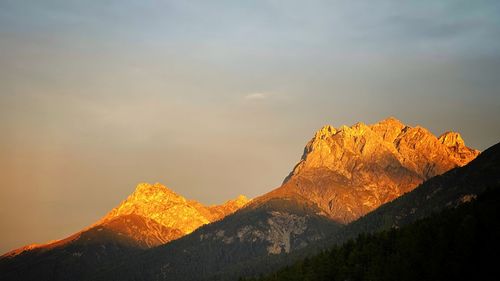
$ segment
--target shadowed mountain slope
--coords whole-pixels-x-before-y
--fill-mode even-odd
[[[203,227],[183,238],[151,250],[136,258],[124,260],[123,264],[101,275],[102,280],[221,280],[232,280],[244,272],[253,273],[265,272],[277,265],[276,261],[297,251],[304,251],[341,231],[343,224],[414,188],[425,179],[469,162],[478,152],[464,146],[462,141],[455,141],[457,149],[452,149],[451,141],[443,141],[449,133],[438,139],[425,129],[409,127],[392,118],[370,126],[359,124],[349,127],[343,127],[339,130],[327,126],[320,130],[308,144],[302,159],[281,187],[253,200],[244,208],[220,221]]]
[[[438,138],[423,128],[406,126],[393,117],[369,126],[359,123],[350,127],[342,126],[339,130],[327,125],[318,131],[305,148],[303,157],[280,187],[249,202],[243,196],[220,206],[206,207],[197,202],[187,200],[161,185],[141,184],[125,201],[92,227],[79,234],[91,234],[92,247],[82,254],[81,245],[70,239],[53,247],[30,249],[17,256],[18,252],[5,255],[0,261],[0,269],[8,276],[30,280],[231,280],[242,274],[253,274],[272,270],[281,263],[281,259],[307,253],[347,229],[344,225],[413,189],[422,181],[456,167],[464,165],[478,155],[478,151],[466,147],[458,133],[448,132]],[[113,222],[128,217],[148,218],[141,222],[133,221],[137,228],[126,232],[129,223]],[[118,251],[100,253],[107,248],[108,236],[116,237],[108,240],[118,243]],[[83,273],[87,260],[102,260]],[[100,229],[108,225],[109,233]],[[150,249],[143,249],[156,245],[160,245]],[[169,238],[163,239],[164,233]]]
[[[354,240],[350,240],[341,246],[336,246],[315,256],[300,261],[264,278],[246,279],[247,281],[312,280],[473,280],[489,280],[500,273],[495,257],[500,249],[500,182],[486,182],[487,189],[476,198],[468,197],[459,204],[426,218],[398,228],[394,228],[375,234],[361,234]]]
[[[340,229],[327,238],[319,241],[305,248],[286,256],[281,256],[271,260],[259,260],[246,265],[253,268],[253,270],[243,270],[238,267],[228,268],[222,276],[245,276],[252,276],[257,273],[272,272],[272,268],[276,269],[313,255],[331,247],[341,245],[350,239],[354,239],[361,234],[367,234],[394,229],[398,229],[421,219],[432,217],[443,210],[455,208],[474,200],[486,191],[500,190],[500,144],[496,144],[485,151],[474,160],[465,166],[454,169],[442,175],[430,179],[412,191],[384,205]],[[226,280],[233,280],[237,278],[229,278]]]
[[[3,255],[0,260],[1,280],[88,280],[100,270],[127,256],[136,255],[146,249],[167,243],[183,236],[203,225],[220,219],[240,208],[249,201],[243,196],[220,205],[207,207],[196,201],[186,199],[160,184],[152,184],[143,183],[138,185],[135,191],[125,200],[95,224],[65,239],[46,244],[30,245],[14,250]]]

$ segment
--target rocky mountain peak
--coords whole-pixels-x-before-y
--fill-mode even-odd
[[[404,128],[406,125],[404,124],[398,119],[392,116],[390,116],[382,120],[375,124],[376,125],[378,125],[390,127],[400,127]]]
[[[465,165],[476,157],[479,151],[466,147],[460,134],[449,132],[438,138],[428,130],[420,126],[410,127],[392,116],[375,124],[367,125],[361,122],[351,126],[344,125],[337,129],[329,125],[325,126],[318,131],[305,147],[303,156],[288,177],[284,179],[284,184],[301,195],[314,201],[332,218],[341,222],[348,222],[401,195],[411,190],[424,180],[443,173],[453,168]]]
[[[337,132],[335,128],[330,125],[326,125],[321,128],[321,129],[317,131],[314,138],[318,139],[322,139],[327,138],[333,135]]]
[[[244,206],[251,201],[246,197],[240,194],[236,199],[229,200],[224,203],[220,205],[213,205],[209,207],[204,207],[206,211],[206,216],[212,221],[216,221],[221,219],[228,215],[233,213],[238,210],[244,207]]]
[[[100,250],[104,251],[106,248],[104,244],[108,242],[119,246],[110,250],[120,250],[120,247],[149,248],[164,244],[184,236],[204,225],[221,219],[245,206],[250,201],[245,196],[241,195],[220,205],[206,206],[195,200],[188,200],[160,183],[139,183],[131,194],[122,202],[96,223],[64,239],[52,241],[44,244],[33,244],[8,252],[5,256],[13,257],[25,252],[36,250],[47,251],[52,249],[70,247],[70,248],[87,247],[87,245],[103,245]]]
[[[108,213],[100,222],[106,222],[120,216],[131,215],[136,215],[150,219],[166,227],[179,230],[184,234],[190,233],[202,225],[209,223],[224,217],[245,205],[248,200],[243,196],[239,197],[235,200],[226,202],[225,204],[213,206],[205,206],[199,202],[194,200],[189,200],[179,195],[160,183],[151,184],[147,183],[139,183],[132,194],[118,206]]]
[[[471,158],[472,159],[478,156],[480,152],[478,150],[472,149],[466,146],[464,141],[459,133],[450,131],[443,134],[438,138],[439,142],[446,146],[449,152],[453,157],[454,160],[458,165],[463,166],[469,162]]]
[[[166,186],[159,183],[150,184],[148,183],[139,183],[136,187],[135,191],[131,195],[129,198],[130,200],[147,201],[157,201],[168,200],[184,202],[187,200],[185,198],[177,194]]]
[[[389,117],[377,123],[372,125],[371,128],[373,131],[382,137],[384,141],[389,142],[394,142],[394,141],[401,133],[407,126],[404,124],[399,120],[393,117]]]
[[[240,195],[234,199],[227,202],[225,204],[230,203],[239,207],[241,207],[245,205],[251,200],[247,198],[247,197],[243,195]]]
[[[439,140],[440,142],[448,147],[461,147],[465,146],[465,145],[464,141],[459,133],[450,131],[448,132],[446,132],[439,137]]]

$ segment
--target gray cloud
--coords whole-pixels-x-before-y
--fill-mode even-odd
[[[260,92],[256,92],[254,93],[249,94],[245,96],[244,95],[244,99],[249,100],[263,100],[268,98],[269,97],[269,93]]]

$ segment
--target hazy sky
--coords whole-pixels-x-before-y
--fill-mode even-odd
[[[0,235],[0,253],[30,243],[62,238],[94,222],[131,193],[138,182],[162,182],[182,195],[208,204],[219,203],[241,194],[253,197],[277,187],[299,159],[305,144],[318,128],[326,124],[337,126],[362,121],[369,124],[392,115],[411,125],[419,124],[438,134],[448,130],[460,131],[468,145],[482,150],[500,141],[500,1],[198,1],[125,0],[81,1],[0,0]]]

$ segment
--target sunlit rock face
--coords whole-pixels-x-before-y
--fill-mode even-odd
[[[188,200],[160,184],[150,184],[144,183],[138,185],[133,193],[118,206],[96,223],[64,239],[43,244],[30,245],[8,252],[0,257],[0,280],[95,280],[96,275],[103,271],[120,264],[124,259],[138,256],[146,251],[161,245],[172,243],[196,229],[206,224],[217,221],[234,212],[245,205],[249,201],[246,197],[240,196],[221,205],[207,206],[193,200]],[[127,278],[117,278],[113,277],[105,280],[122,280]]]
[[[108,213],[102,221],[107,221],[117,217],[133,214],[150,219],[166,227],[179,230],[182,236],[191,232],[203,225],[220,219],[232,213],[246,204],[249,200],[244,196],[240,196],[221,205],[206,206],[196,201],[187,199],[177,194],[163,185],[158,183],[155,184],[141,183],[131,195],[117,207]]]
[[[123,248],[140,249],[146,249],[161,245],[186,235],[203,225],[219,220],[241,208],[250,201],[242,195],[221,205],[207,206],[193,200],[188,200],[159,183],[154,184],[140,183],[130,196],[96,223],[82,230],[67,238],[43,244],[33,244],[6,253],[1,257],[12,257],[32,251],[37,253],[60,249],[84,247],[91,245],[105,245],[110,242]],[[82,255],[87,252],[81,250]],[[89,254],[94,255],[93,251]]]
[[[319,130],[306,146],[301,160],[285,180],[281,189],[289,193],[294,192],[314,202],[333,220],[344,223],[352,221],[383,204],[408,192],[427,179],[468,163],[478,155],[479,151],[467,147],[459,134],[454,132],[447,132],[438,138],[424,128],[418,126],[412,127],[405,125],[395,118],[389,118],[372,125],[358,123],[350,127],[344,126],[337,128],[326,126]]]

